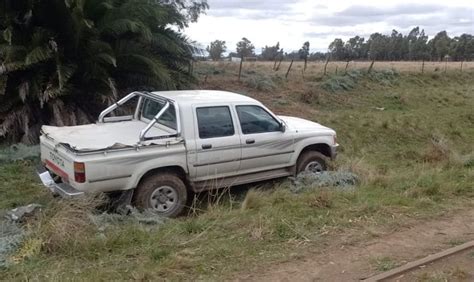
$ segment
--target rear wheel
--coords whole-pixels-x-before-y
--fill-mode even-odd
[[[133,201],[134,205],[141,209],[146,209],[154,211],[157,214],[167,217],[176,217],[183,212],[187,202],[188,192],[184,183],[177,175],[170,173],[157,173],[159,174],[152,175],[143,180],[136,189]]]
[[[298,174],[304,171],[307,172],[316,173],[320,173],[326,170],[327,170],[327,157],[320,153],[321,152],[313,151],[309,151],[302,153],[302,154],[299,158],[297,163],[296,172]]]

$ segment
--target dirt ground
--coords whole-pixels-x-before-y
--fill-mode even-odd
[[[417,269],[386,281],[397,282],[420,281],[474,281],[474,249],[471,248],[467,250],[432,263],[427,265],[422,266]]]
[[[238,275],[235,280],[254,281],[356,281],[370,277],[395,267],[474,239],[474,210],[469,210],[420,223],[415,221],[407,226],[394,232],[377,234],[376,238],[355,243],[338,239],[336,243],[330,243],[322,252],[305,254],[301,260],[285,262],[266,269],[255,269],[250,273]],[[427,268],[418,273],[411,274],[413,279],[403,281],[411,281],[427,277],[428,281],[432,281],[431,277],[441,270],[437,267]],[[474,269],[474,259],[470,261],[461,256],[451,258],[456,264],[455,258],[463,260],[459,262],[461,266],[471,266],[470,270]],[[467,278],[471,274],[464,269],[450,270],[461,273],[451,275],[464,275],[463,270]],[[448,261],[444,263],[447,268],[451,266]],[[423,275],[419,277],[415,275]]]

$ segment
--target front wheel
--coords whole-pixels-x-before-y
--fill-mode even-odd
[[[171,218],[176,217],[183,212],[187,201],[188,191],[184,183],[177,175],[170,173],[159,173],[150,176],[140,183],[135,192],[133,202],[135,206],[141,209],[148,209],[154,211],[156,214]]]
[[[302,154],[298,159],[296,170],[297,175],[302,172],[320,173],[326,170],[327,170],[327,157],[320,153],[321,152],[313,151],[307,151]]]

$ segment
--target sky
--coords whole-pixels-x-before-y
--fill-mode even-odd
[[[203,47],[217,39],[226,41],[228,52],[235,51],[235,45],[243,37],[248,38],[256,46],[256,53],[260,53],[262,47],[275,45],[279,41],[281,47],[287,52],[298,50],[306,40],[310,42],[312,52],[319,51],[325,52],[329,44],[336,38],[341,38],[345,40],[356,35],[364,36],[367,40],[369,35],[375,32],[390,34],[393,29],[406,34],[415,26],[420,26],[430,38],[440,31],[446,30],[451,37],[466,33],[474,34],[474,0],[421,0],[413,1],[371,0],[358,1],[350,0],[286,0],[208,0],[210,7],[206,14],[201,16],[197,23],[192,23],[185,31],[186,35]]]

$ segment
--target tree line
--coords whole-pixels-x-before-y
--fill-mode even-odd
[[[430,40],[423,30],[416,26],[409,33],[405,35],[395,30],[389,35],[382,34],[377,32],[370,35],[368,39],[357,35],[345,41],[339,38],[334,39],[329,45],[327,52],[309,52],[310,43],[307,40],[298,51],[286,52],[281,48],[279,43],[272,46],[267,46],[263,47],[259,55],[255,55],[255,48],[251,41],[245,38],[238,42],[236,48],[236,52],[230,52],[228,57],[257,57],[262,60],[274,60],[285,59],[296,60],[301,59],[306,61],[323,60],[327,59],[340,61],[361,60],[396,61],[407,61],[422,60],[439,61],[447,59],[455,61],[474,60],[474,36],[470,34],[465,33],[459,36],[450,37],[446,31],[439,32]],[[226,41],[216,40],[206,48],[212,60],[220,60],[227,50]]]

